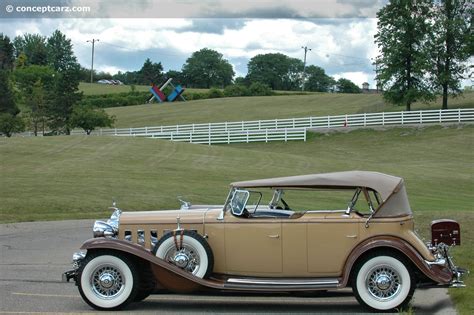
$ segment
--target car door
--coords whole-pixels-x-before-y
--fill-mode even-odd
[[[336,276],[340,275],[346,259],[353,248],[357,245],[359,237],[358,229],[359,225],[359,218],[352,216],[346,216],[340,213],[325,215],[324,218],[316,218],[307,222],[308,266],[308,271],[316,276]]]
[[[224,220],[225,228],[225,240],[226,268],[229,273],[250,276],[270,276],[282,272],[282,247],[281,220],[269,218],[242,218],[231,215],[227,215]]]

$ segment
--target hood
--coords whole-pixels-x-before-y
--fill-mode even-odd
[[[184,224],[189,223],[203,223],[205,215],[213,212],[219,213],[223,207],[222,205],[192,205],[189,209],[183,210],[164,210],[142,211],[134,211],[122,212],[120,219],[120,224],[173,224],[177,222],[177,217],[180,217],[180,222]]]

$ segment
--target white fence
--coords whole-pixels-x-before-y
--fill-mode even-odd
[[[247,131],[253,131],[276,130],[329,128],[352,127],[380,126],[393,125],[421,124],[440,123],[453,123],[474,122],[474,108],[467,108],[463,109],[433,110],[409,111],[371,113],[344,115],[311,117],[265,120],[230,122],[198,124],[170,125],[166,126],[112,129],[100,129],[91,134],[98,135],[137,136],[155,136],[157,139],[160,134],[203,134],[228,133],[232,131],[244,131],[243,135]],[[84,134],[79,130],[75,130],[72,134]]]
[[[223,131],[201,132],[171,132],[157,133],[151,136],[152,138],[163,139],[174,141],[195,143],[202,144],[220,144],[260,142],[301,140],[306,141],[306,128],[293,128],[291,129],[276,129],[254,130],[241,130]]]

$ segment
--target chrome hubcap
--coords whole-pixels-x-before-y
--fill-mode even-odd
[[[112,265],[103,265],[96,268],[92,274],[90,280],[91,286],[93,291],[99,298],[106,299],[110,299],[115,297],[123,291],[125,283],[121,270],[116,267]]]
[[[400,276],[397,271],[392,268],[393,267],[386,265],[381,266],[376,266],[370,270],[366,279],[366,283],[369,293],[375,298],[380,301],[385,301],[390,300],[396,297],[399,293],[402,285]]]
[[[180,249],[178,251],[174,245],[167,250],[164,259],[169,262],[195,275],[198,271],[200,266],[200,260],[199,255],[196,249],[191,246],[187,244],[183,244],[183,247]]]
[[[184,253],[180,252],[176,254],[173,260],[174,260],[175,265],[181,268],[185,268],[187,265],[189,261],[189,259],[187,255]]]

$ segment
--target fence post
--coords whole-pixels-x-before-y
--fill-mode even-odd
[[[458,112],[458,123],[462,122],[461,121],[461,110],[459,107]]]
[[[404,123],[404,111],[401,111],[401,125],[405,124]]]
[[[311,129],[313,126],[313,116],[310,116],[310,124],[309,125]]]
[[[419,123],[422,124],[423,123],[422,118],[422,112],[420,109],[419,113],[420,115],[419,119]]]
[[[249,130],[247,130],[246,133],[247,143],[249,143]]]
[[[295,118],[292,119],[293,127],[294,129],[295,127]]]
[[[304,142],[306,142],[307,136],[307,129],[305,129],[307,128],[303,129],[304,135]]]
[[[192,137],[193,133],[191,132],[189,133],[190,139],[190,143],[193,143],[193,141]]]
[[[173,132],[171,132],[170,135],[171,136],[170,140],[173,141],[174,140],[173,137]]]
[[[229,145],[230,143],[230,131],[227,130],[227,141]]]
[[[211,133],[209,128],[208,137],[208,144],[210,147],[211,143]]]
[[[228,131],[228,124],[226,120],[225,125],[225,131]]]
[[[327,119],[327,128],[330,128],[331,127],[330,122],[330,117],[328,114]]]
[[[385,117],[385,112],[382,112],[382,126],[384,126],[385,122],[385,118],[384,115]]]
[[[114,135],[117,136],[117,128],[115,128],[115,130]]]
[[[258,130],[261,130],[261,120],[258,120]]]
[[[146,125],[145,130],[145,135],[148,135],[148,128]]]
[[[195,125],[193,122],[192,127],[192,131],[194,134],[195,130]]]
[[[363,120],[363,126],[366,127],[366,113],[364,113]]]
[[[287,142],[287,128],[285,128],[285,142]]]
[[[265,129],[265,142],[268,143],[268,129]]]

